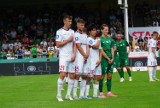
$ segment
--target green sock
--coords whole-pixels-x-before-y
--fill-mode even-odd
[[[129,76],[130,77],[131,77],[131,73],[130,68],[127,68],[127,72]]]
[[[118,72],[120,76],[120,78],[124,77],[123,72],[123,70],[121,69],[117,69]]]
[[[111,79],[107,79],[107,82],[106,83],[108,92],[112,91],[111,90],[111,86],[112,84]]]
[[[123,69],[121,69],[122,73],[122,77],[124,78],[124,73]]]
[[[103,80],[102,78],[99,82],[99,92],[102,92],[103,90]]]

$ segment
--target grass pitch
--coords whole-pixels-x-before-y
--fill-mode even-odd
[[[55,97],[56,97],[57,87],[57,81],[58,75],[45,75],[23,76],[1,76],[0,79],[0,108],[159,108],[160,106],[160,82],[152,82],[152,83],[148,81],[148,73],[146,72],[135,72],[137,73],[132,73],[133,77],[133,82],[129,82],[127,74],[125,74],[125,82],[120,84],[119,79],[119,75],[116,73],[113,74],[113,81],[112,92],[118,95],[118,97],[114,97],[102,99],[80,100],[76,101],[72,101],[64,100],[64,102],[58,102]],[[63,92],[63,97],[65,97],[66,89],[66,83],[64,86],[65,90],[61,92]],[[157,72],[157,77],[160,78],[160,71]],[[107,91],[105,85],[104,86],[104,92],[106,93]],[[91,88],[90,94],[92,94],[92,90]]]

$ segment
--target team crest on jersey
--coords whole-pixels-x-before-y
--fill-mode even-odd
[[[59,37],[59,35],[56,35],[56,39],[60,38]]]
[[[92,44],[93,44],[92,40],[90,40],[89,43]]]
[[[77,37],[75,37],[75,41],[78,41],[80,39]]]

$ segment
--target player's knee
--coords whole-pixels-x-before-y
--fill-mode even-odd
[[[108,72],[107,79],[112,79],[112,75],[113,74],[109,73]]]

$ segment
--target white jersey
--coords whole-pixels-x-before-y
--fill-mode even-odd
[[[88,43],[90,47],[90,56],[91,64],[93,62],[97,62],[99,59],[99,49],[101,49],[101,44],[100,44],[98,49],[92,48],[92,46],[96,44],[98,40],[98,38],[94,39],[90,37],[88,37]]]
[[[78,32],[75,32],[75,41],[76,43],[80,43],[82,48],[86,54],[86,52],[87,38],[87,35],[83,33],[82,34]],[[83,57],[79,51],[77,49],[76,56],[78,58],[79,58]]]
[[[72,29],[66,30],[62,28],[60,29],[56,32],[56,41],[58,41],[62,42],[68,39],[69,37],[74,36],[74,31]],[[71,43],[68,43],[65,45],[59,48],[59,56],[61,57],[65,57],[69,59],[70,59],[73,53],[73,42],[69,42]]]
[[[152,48],[155,47],[156,48],[157,46],[157,41],[152,38],[152,39],[149,40],[148,45],[148,57],[154,57],[154,53],[152,52]],[[156,49],[155,48],[155,50],[156,53]]]

